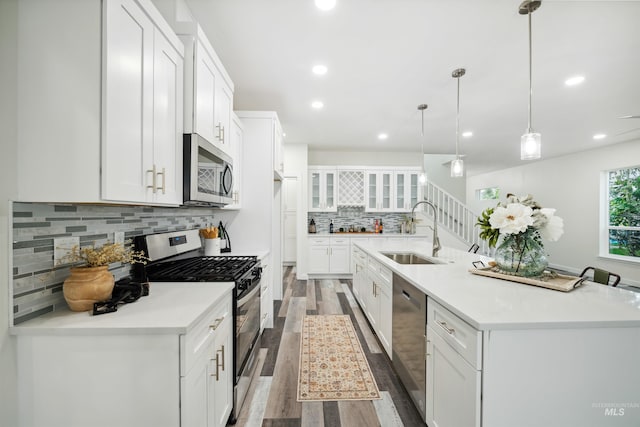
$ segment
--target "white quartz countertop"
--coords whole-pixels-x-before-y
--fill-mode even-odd
[[[479,330],[504,329],[521,329],[595,327],[640,327],[640,293],[587,282],[567,293],[514,282],[471,274],[468,270],[474,268],[471,262],[481,260],[487,263],[490,259],[479,255],[448,248],[441,249],[436,259],[444,264],[428,265],[401,265],[384,256],[380,252],[414,252],[429,258],[432,252],[430,242],[409,241],[405,242],[355,242],[355,244],[381,263],[413,284],[424,293],[449,309]]]
[[[118,306],[117,312],[93,316],[88,312],[72,312],[65,307],[10,328],[10,333],[14,335],[83,335],[146,334],[184,334],[208,313],[223,296],[231,292],[234,287],[233,282],[220,282],[214,283],[198,282],[192,283],[152,282],[149,295],[139,298],[136,302]]]
[[[385,233],[361,232],[342,232],[330,233],[327,232],[323,233],[308,233],[308,237],[370,237],[376,238],[391,237],[397,237],[420,238],[427,238],[427,235],[416,234],[384,232]]]

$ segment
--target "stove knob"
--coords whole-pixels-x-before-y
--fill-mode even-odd
[[[250,280],[246,279],[242,280],[241,280],[238,285],[238,289],[241,291],[243,291],[247,289],[250,283]]]

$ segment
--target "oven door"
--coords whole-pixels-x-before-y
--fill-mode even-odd
[[[244,294],[239,295],[236,303],[235,326],[236,327],[234,364],[235,366],[234,405],[232,415],[233,420],[237,419],[246,396],[253,376],[257,366],[257,358],[258,342],[260,331],[260,281],[258,278]]]

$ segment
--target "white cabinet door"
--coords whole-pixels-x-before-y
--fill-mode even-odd
[[[437,427],[480,426],[480,418],[481,372],[475,369],[433,330],[431,326],[427,326],[427,364],[426,383],[427,387],[426,406],[426,421],[428,425]]]
[[[209,393],[208,402],[210,414],[208,426],[223,427],[227,425],[227,421],[231,412],[233,404],[233,383],[234,379],[233,366],[233,362],[232,319],[230,313],[225,320],[216,330],[216,336],[213,346],[214,353],[210,363],[210,373],[208,379],[210,383],[210,387],[211,393]]]
[[[102,168],[102,198],[108,200],[135,202],[146,201],[151,190],[146,187],[152,185],[153,151],[153,90],[154,38],[155,26],[142,9],[134,0],[106,1],[104,7],[104,40],[103,115]]]
[[[377,212],[394,211],[394,194],[393,177],[394,175],[392,171],[367,171],[365,179],[365,200],[366,202],[365,211],[370,212]]]
[[[223,151],[230,153],[230,137],[232,133],[231,128],[231,120],[233,108],[233,92],[224,80],[220,71],[216,69],[217,73],[215,96],[215,108],[214,112],[215,132],[215,140],[220,144]]]
[[[348,241],[346,245],[335,245],[332,243],[330,247],[329,273],[350,273],[350,259],[349,246]]]
[[[148,17],[145,11],[134,0],[105,1],[104,28],[105,72],[103,84],[104,101],[102,157],[102,198],[106,200],[176,205],[181,203],[182,153],[183,52],[178,50]]]
[[[242,180],[242,165],[243,143],[243,130],[241,120],[233,113],[231,124],[230,147],[230,154],[233,160],[233,181],[232,185],[233,189],[232,194],[232,202],[230,205],[226,205],[223,209],[230,210],[237,210],[241,208]]]
[[[309,242],[309,251],[308,266],[310,274],[327,274],[330,270],[330,256],[329,251],[330,247],[329,243],[323,244]]]
[[[277,174],[284,175],[284,169],[283,150],[284,152],[283,143],[283,131],[280,123],[276,121],[274,132],[275,131],[273,152],[274,154],[273,161],[274,159],[274,176]]]
[[[185,99],[192,99],[192,104],[184,109],[193,108],[192,118],[193,124],[192,131],[199,134],[209,142],[215,142],[215,124],[214,120],[215,100],[217,77],[215,71],[215,65],[212,59],[201,42],[195,41],[195,53],[194,57],[193,76],[187,76],[186,79],[192,79],[193,83],[184,85],[190,91],[189,95],[185,95]],[[190,125],[185,127],[187,131],[191,131]],[[187,118],[184,123],[189,123],[192,121]]]
[[[394,211],[410,211],[411,209],[420,198],[421,189],[419,183],[419,171],[396,171],[394,174],[395,195],[394,200]]]
[[[154,136],[153,142],[154,160],[152,170],[155,170],[155,189],[152,189],[153,201],[164,204],[180,204],[182,200],[182,143],[182,129],[183,117],[182,113],[183,85],[183,59],[159,30],[156,29],[154,52],[153,132]]]
[[[337,174],[335,170],[318,170],[310,169],[309,174],[309,211],[314,212],[333,212],[337,211]]]

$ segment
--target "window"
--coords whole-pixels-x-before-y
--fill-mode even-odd
[[[499,194],[499,188],[497,187],[491,187],[489,188],[485,188],[477,190],[476,191],[477,199],[480,200],[486,200],[499,199],[500,195]]]
[[[605,239],[601,243],[602,255],[623,259],[632,260],[640,262],[640,166],[615,170],[606,172],[606,213]]]

